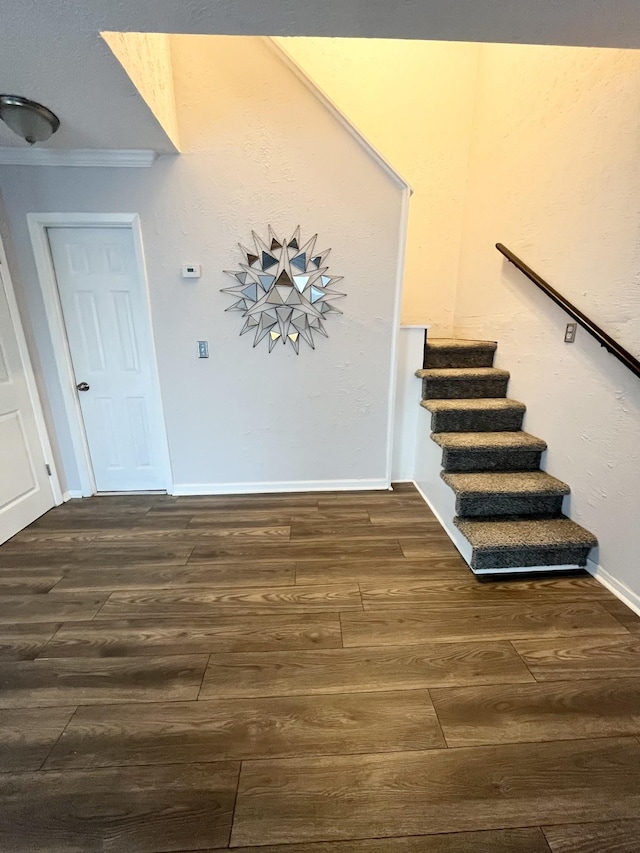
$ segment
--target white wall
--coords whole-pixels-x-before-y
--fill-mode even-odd
[[[500,256],[493,244],[504,243],[638,357],[640,353],[640,90],[640,53],[633,52],[488,45],[482,49],[456,314],[457,334],[498,340],[497,365],[511,370],[510,395],[528,405],[524,428],[548,440],[547,471],[571,484],[570,516],[599,536],[600,546],[596,559],[611,577],[640,597],[640,528],[637,521],[640,496],[640,381],[579,328],[575,345],[563,344],[563,329],[569,318]]]
[[[416,452],[421,412],[424,413],[420,406],[422,382],[414,373],[423,366],[425,330],[429,327],[421,326],[400,326],[397,349],[397,373],[394,424],[392,471],[392,481],[413,481],[416,477]],[[420,441],[428,440],[428,435],[420,434]]]
[[[28,211],[140,212],[151,293],[152,313],[174,479],[181,489],[217,487],[248,489],[255,483],[303,488],[339,480],[384,485],[386,472],[392,328],[402,204],[401,190],[275,56],[258,40],[175,38],[172,45],[181,135],[186,154],[161,157],[151,169],[86,169],[1,167],[0,176],[41,368],[55,408],[57,388],[26,225]],[[286,234],[300,224],[305,235],[319,234],[319,248],[331,247],[330,272],[344,276],[343,316],[327,320],[329,339],[319,338],[315,352],[302,345],[299,357],[288,345],[268,354],[265,341],[254,350],[249,336],[239,337],[241,315],[225,311],[231,299],[219,290],[231,282],[222,272],[240,261],[237,241],[249,242],[252,229],[264,231],[268,223]],[[179,270],[183,261],[202,263],[203,277],[194,283],[180,279]],[[210,359],[196,359],[196,339],[210,340]],[[62,439],[59,450],[69,459]]]

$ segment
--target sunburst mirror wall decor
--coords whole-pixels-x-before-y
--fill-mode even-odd
[[[328,337],[324,324],[330,314],[343,314],[332,302],[346,295],[333,290],[333,286],[344,277],[330,275],[326,261],[331,250],[315,251],[317,234],[302,245],[299,226],[289,240],[280,239],[269,225],[266,243],[253,231],[254,250],[238,244],[245,260],[238,270],[224,270],[236,283],[233,287],[223,288],[222,292],[232,294],[236,300],[226,311],[240,311],[246,320],[239,334],[254,332],[254,348],[266,337],[270,353],[278,341],[289,343],[298,354],[301,338],[314,350],[314,332]]]

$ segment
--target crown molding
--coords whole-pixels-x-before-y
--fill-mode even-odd
[[[6,147],[0,147],[0,165],[33,166],[99,167],[150,167],[156,158],[156,152],[149,149],[132,150],[80,149],[49,149]]]

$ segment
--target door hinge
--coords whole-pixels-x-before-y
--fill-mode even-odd
[[[46,462],[45,466],[48,476],[52,477],[52,473],[50,465],[47,463]]]

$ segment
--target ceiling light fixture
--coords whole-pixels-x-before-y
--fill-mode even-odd
[[[0,117],[12,131],[32,145],[37,142],[45,141],[59,129],[60,122],[56,115],[43,105],[20,96],[1,94],[0,99]]]

